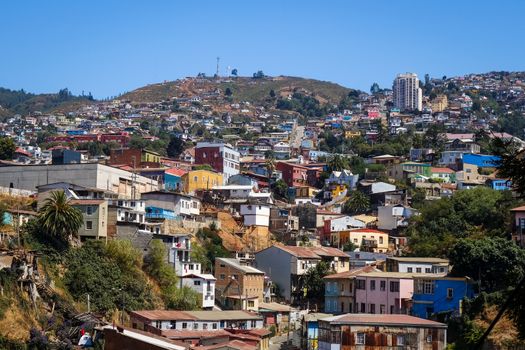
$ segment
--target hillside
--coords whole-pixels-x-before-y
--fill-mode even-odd
[[[90,95],[84,96],[78,96],[72,95],[68,89],[61,89],[58,93],[38,94],[29,93],[22,90],[17,91],[3,88],[0,88],[0,117],[8,117],[17,114],[26,115],[35,112],[59,112],[66,113],[74,111],[84,105],[94,103],[93,99]]]
[[[353,90],[334,83],[310,79],[284,76],[255,79],[246,77],[230,78],[222,78],[218,80],[211,78],[190,78],[179,80],[148,85],[129,92],[119,97],[122,100],[129,100],[135,102],[152,102],[166,100],[176,97],[187,97],[196,96],[203,93],[212,92],[218,89],[224,91],[228,88],[232,89],[234,101],[246,101],[252,103],[263,103],[269,96],[271,89],[278,95],[284,96],[292,92],[296,89],[303,90],[323,103],[337,103],[346,95]]]

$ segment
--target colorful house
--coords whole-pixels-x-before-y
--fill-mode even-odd
[[[464,299],[474,297],[473,282],[468,278],[462,277],[462,278],[431,276],[414,277],[414,289],[412,311],[412,315],[423,318],[431,318],[433,315],[447,313],[457,315],[461,314],[461,305]]]
[[[186,171],[181,169],[173,168],[171,169],[166,169],[164,173],[164,185],[166,190],[175,191],[182,191],[183,184],[182,181],[182,176],[188,172]]]
[[[411,303],[413,291],[413,274],[408,273],[388,272],[371,272],[358,275],[355,280],[355,311],[360,313],[383,314],[409,314],[411,307]]]
[[[336,314],[357,312],[354,309],[355,302],[354,298],[355,294],[355,286],[354,281],[357,275],[367,272],[377,271],[374,266],[363,266],[365,267],[356,268],[349,271],[328,275],[323,278],[325,285],[325,312]]]
[[[223,178],[222,174],[213,171],[205,170],[194,170],[190,171],[182,176],[183,188],[184,192],[188,194],[194,194],[198,190],[211,190],[214,186],[223,185]]]

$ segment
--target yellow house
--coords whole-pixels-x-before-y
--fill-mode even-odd
[[[435,112],[441,112],[445,110],[448,106],[448,100],[446,95],[440,94],[431,102],[432,111]]]
[[[141,161],[144,162],[160,163],[161,159],[161,155],[155,152],[148,150],[143,150],[141,156]]]
[[[361,135],[360,131],[354,130],[346,130],[345,133],[345,138],[350,138],[357,137],[361,136]]]
[[[182,176],[183,189],[185,193],[190,194],[194,194],[196,190],[206,190],[210,189],[214,186],[222,185],[223,178],[222,174],[213,171],[205,170],[192,170]]]
[[[335,231],[331,233],[332,246],[341,247],[348,241],[352,242],[355,246],[363,248],[364,251],[371,251],[379,253],[386,253],[389,248],[389,236],[387,233],[373,229],[363,228],[359,229],[340,231]]]

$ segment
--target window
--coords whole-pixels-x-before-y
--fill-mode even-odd
[[[412,273],[413,272],[413,268],[412,267],[408,267],[407,270],[408,273]]]
[[[220,274],[220,279],[223,280],[225,279],[225,274]]]
[[[224,321],[220,321],[220,327],[222,330],[225,326],[225,322]]]
[[[86,228],[87,230],[91,230],[93,228],[93,224],[92,221],[86,221]]]
[[[365,282],[366,284],[366,280],[358,279],[356,281],[356,289],[360,289],[364,290],[366,289]]]
[[[425,273],[431,273],[431,269],[429,268],[425,268]]]
[[[421,273],[422,271],[420,267],[416,268],[416,273]]]
[[[380,280],[380,289],[381,291],[385,291],[386,289],[386,281],[382,280],[381,282]]]
[[[371,314],[375,314],[375,304],[370,304],[370,312]]]
[[[198,323],[193,323],[193,329],[196,330],[198,329]]]
[[[370,290],[375,290],[376,288],[376,282],[375,280],[371,280],[370,283]]]
[[[208,328],[208,324],[207,323],[203,323],[203,330],[207,330]]]
[[[197,182],[198,181],[198,177],[196,176],[194,176],[193,180],[195,181],[193,182]]]
[[[397,335],[397,346],[404,346],[405,344],[405,339],[404,335]]]
[[[384,304],[381,304],[380,307],[380,314],[385,314],[386,310],[386,308]]]
[[[253,300],[249,300],[248,303],[248,307],[255,307],[255,302]]]
[[[356,345],[364,345],[365,343],[365,334],[363,333],[356,333],[356,337],[355,342]]]
[[[427,335],[426,340],[427,343],[431,343],[432,341],[432,335],[428,334],[430,335]]]
[[[397,282],[391,281],[390,284],[390,292],[399,292],[399,282]]]
[[[155,327],[159,329],[161,329],[162,325],[162,321],[156,321],[155,323]]]
[[[361,307],[360,310],[361,308],[360,312],[362,313],[365,313],[366,311],[366,305],[365,303],[361,303]]]
[[[383,244],[384,240],[383,242],[383,238],[381,235],[379,238],[379,243],[382,244]]]
[[[255,328],[256,326],[256,322],[257,321],[253,320],[251,322],[251,328]]]
[[[453,297],[453,289],[451,288],[447,288],[447,299],[452,299]]]
[[[201,285],[201,281],[194,281],[194,285],[196,286],[200,286]]]
[[[92,215],[93,213],[93,207],[89,206],[86,207],[87,215]]]
[[[212,329],[216,330],[217,328],[217,323],[213,323],[212,325]]]
[[[435,284],[433,280],[416,279],[415,284],[415,292],[419,294],[434,294]]]

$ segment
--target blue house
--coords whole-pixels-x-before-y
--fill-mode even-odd
[[[487,167],[491,168],[497,166],[499,161],[500,161],[500,157],[492,155],[474,154],[470,153],[467,153],[463,154],[462,160],[464,164],[469,164],[474,165],[481,168]]]
[[[182,176],[187,172],[181,169],[174,168],[172,169],[166,169],[164,172],[164,185],[166,190],[175,191],[181,191],[183,186],[182,181]]]
[[[172,220],[176,219],[176,216],[174,211],[162,208],[150,206],[145,207],[146,213],[146,218],[149,219],[168,219]]]
[[[502,179],[490,179],[488,180],[487,181],[487,185],[494,190],[500,191],[507,190],[511,190],[512,188],[512,183],[510,180]]]
[[[452,277],[429,277],[428,275],[424,277],[414,277],[414,291],[413,298],[412,315],[422,318],[430,318],[436,314],[445,313],[460,314],[462,300],[466,298],[474,298],[473,282],[467,277],[460,278]]]

